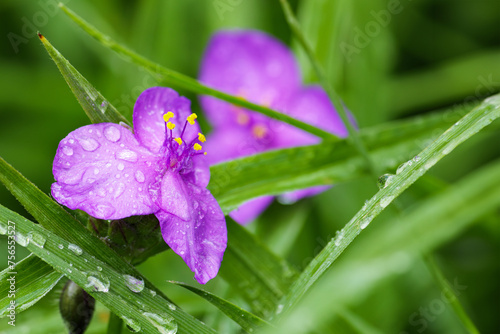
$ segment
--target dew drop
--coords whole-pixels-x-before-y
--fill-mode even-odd
[[[115,212],[115,208],[109,204],[105,203],[101,203],[103,204],[98,204],[95,208],[95,210],[96,216],[103,217],[109,217]],[[109,190],[111,190],[110,193],[112,193],[112,189]]]
[[[100,272],[89,272],[87,278],[87,283],[85,287],[94,289],[94,291],[102,292],[106,292],[105,293],[109,291],[110,283],[109,279]]]
[[[338,230],[335,238],[335,240],[334,245],[338,247],[341,243],[342,240],[344,236],[344,231],[342,230],[339,232]]]
[[[78,246],[74,244],[69,244],[68,247],[68,249],[72,251],[75,254],[79,256],[80,255],[83,253],[82,249]]]
[[[63,153],[68,156],[72,156],[73,154],[74,153],[72,148],[68,146],[64,146],[62,149]]]
[[[173,334],[177,333],[177,324],[173,321],[174,319],[166,314],[161,316],[157,314],[148,312],[145,312],[141,314],[162,334]]]
[[[392,195],[390,196],[385,197],[380,200],[380,206],[383,208],[387,207],[393,200],[396,197]]]
[[[106,138],[108,140],[112,142],[116,142],[121,138],[121,134],[119,129],[116,127],[112,125],[108,126],[104,129],[104,135]]]
[[[156,291],[152,290],[149,290],[151,295],[153,296],[151,297],[155,297],[157,295]]]
[[[175,311],[176,310],[176,306],[173,304],[169,304],[168,306],[171,311]]]
[[[114,197],[115,199],[121,196],[124,192],[126,187],[125,188],[125,184],[121,183],[120,182],[114,193]]]
[[[0,234],[4,235],[7,234],[8,230],[7,225],[2,222],[0,222]]]
[[[98,266],[95,268],[99,271],[102,271],[102,267]]]
[[[100,145],[95,139],[91,138],[86,138],[88,139],[80,139],[79,142],[80,146],[86,151],[87,151],[91,152],[96,150]]]
[[[373,219],[373,216],[367,216],[369,217],[365,217],[360,221],[359,226],[361,230],[365,229]]]
[[[94,168],[94,172],[93,170],[94,175],[98,175],[99,173],[100,172],[98,168]]]
[[[393,174],[384,174],[378,178],[378,185],[379,189],[383,189],[385,188],[391,183],[394,176]]]
[[[283,310],[284,306],[283,304],[279,304],[277,307],[276,312],[276,314],[280,314]]]
[[[28,234],[28,238],[31,243],[40,248],[43,248],[45,244],[46,240],[45,237],[40,234],[36,232],[29,232]]]
[[[119,163],[117,167],[117,169],[121,171],[124,170],[125,167],[123,163]]]
[[[400,165],[397,169],[396,174],[399,174],[400,173],[408,167],[412,165],[412,161],[410,161],[412,160],[408,161]]]
[[[143,183],[145,181],[145,177],[142,171],[138,170],[137,170],[135,174],[135,178],[137,181],[138,182]]]
[[[125,279],[125,283],[128,288],[133,292],[137,293],[141,292],[144,288],[144,281],[143,279],[139,279],[129,275],[123,275],[123,276]]]
[[[126,161],[132,162],[136,162],[138,159],[137,153],[133,151],[126,149],[121,151],[116,154],[116,158],[119,159]]]
[[[141,328],[139,324],[133,320],[127,317],[123,316],[122,316],[125,323],[129,329],[133,332],[137,332],[141,331]]]
[[[60,245],[59,243],[58,248],[62,250],[63,248],[64,250],[64,247],[61,243]]]
[[[16,231],[15,235],[15,239],[18,244],[24,247],[27,247],[29,243],[30,240],[24,235],[18,231]]]

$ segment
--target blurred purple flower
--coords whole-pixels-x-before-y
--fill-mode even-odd
[[[196,114],[191,114],[189,101],[170,88],[154,87],[143,92],[135,103],[133,117],[135,134],[127,128],[113,123],[103,123],[84,126],[72,132],[60,142],[54,159],[53,172],[56,181],[52,186],[52,195],[60,203],[72,209],[80,209],[99,219],[119,219],[135,215],[155,214],[159,221],[163,238],[173,251],[180,255],[195,275],[195,279],[202,284],[215,277],[219,269],[227,242],[227,233],[224,215],[216,200],[206,188],[210,177],[209,165],[201,149],[205,139],[195,121]]]
[[[298,66],[291,51],[279,41],[261,32],[244,30],[242,31],[220,31],[213,36],[204,54],[199,79],[206,85],[255,103],[267,106],[300,120],[342,137],[348,136],[347,130],[324,90],[318,86],[302,86]],[[200,102],[214,128],[206,148],[210,164],[216,163],[273,149],[316,144],[320,142],[320,138],[289,125],[209,96],[200,96]],[[273,196],[264,196],[245,203],[229,214],[232,218],[242,224],[252,221],[271,204]],[[318,186],[279,195],[283,202],[294,202],[304,197],[318,194],[331,186]]]

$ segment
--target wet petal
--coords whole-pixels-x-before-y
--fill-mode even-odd
[[[52,196],[60,203],[72,209],[80,209],[97,218],[104,219],[118,219],[134,215],[140,215],[151,214],[158,209],[152,202],[148,193],[149,184],[155,180],[154,166],[158,157],[139,144],[133,134],[127,128],[111,123],[102,123],[82,127],[72,132],[59,143],[53,165],[53,173],[56,181],[52,186]]]
[[[285,113],[292,117],[320,128],[341,137],[347,137],[348,131],[334,107],[325,91],[320,86],[309,86],[300,89],[286,102]],[[272,127],[273,131],[276,135],[275,147],[281,148],[316,144],[320,142],[319,138],[304,131],[280,122],[274,122]]]
[[[274,197],[272,196],[263,196],[265,197],[260,197],[252,200],[241,205],[235,210],[228,215],[240,224],[244,225],[249,223],[256,219],[272,202]]]
[[[164,87],[153,87],[144,91],[138,98],[134,106],[133,119],[134,129],[135,135],[141,144],[153,152],[158,152],[164,143],[166,136],[166,124],[163,119],[163,115],[170,111],[175,115],[169,121],[177,126],[172,131],[174,137],[180,137],[187,118],[191,114],[190,105],[190,101],[186,98],[178,95],[178,93],[172,89]],[[188,143],[197,137],[200,130],[196,122],[194,125],[188,124],[182,138],[184,142]]]
[[[248,30],[240,31],[222,31],[215,34],[210,41],[203,58],[199,77],[201,82],[209,86],[246,99],[259,104],[273,105],[280,100],[286,100],[291,93],[300,85],[300,75],[298,66],[291,51],[278,40],[261,32]],[[199,99],[204,110],[208,115],[211,122],[215,125],[245,123],[247,116],[240,114],[243,110],[227,103],[211,97],[204,96]]]
[[[174,214],[161,210],[155,214],[159,221],[163,237],[165,241],[174,252],[181,256],[190,269],[195,273],[195,278],[200,284],[204,284],[217,275],[227,243],[227,233],[224,215],[217,202],[208,190],[189,184],[185,184],[186,196],[186,200],[189,206],[190,216],[190,220],[184,220]]]
[[[204,147],[207,153],[207,159],[211,165],[217,163],[234,159],[241,157],[255,154],[265,150],[267,146],[255,138],[250,131],[242,128],[228,127],[220,127],[213,132],[207,139],[207,141]]]
[[[285,193],[280,195],[279,197],[279,201],[284,204],[292,204],[303,198],[308,197],[310,197],[318,194],[331,188],[331,186],[315,186],[317,187],[312,187]]]

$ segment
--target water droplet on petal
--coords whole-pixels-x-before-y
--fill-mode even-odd
[[[100,145],[95,139],[91,138],[86,138],[88,139],[80,139],[79,142],[80,146],[86,151],[87,151],[91,152],[96,150]]]
[[[74,152],[72,148],[68,146],[64,146],[62,149],[62,151],[65,155],[70,156],[72,156]]]
[[[31,243],[40,248],[43,248],[45,244],[46,241],[45,237],[40,234],[36,232],[29,232],[28,235],[28,239],[29,239]]]
[[[128,288],[133,292],[137,293],[141,292],[144,288],[144,281],[143,279],[139,279],[129,275],[123,275],[123,276],[125,279],[125,283]]]
[[[105,203],[101,203],[103,204],[98,204],[95,208],[95,215],[97,218],[102,217],[109,217],[116,211],[114,207],[112,205]],[[113,191],[110,187],[110,195]]]
[[[145,181],[145,177],[142,171],[138,170],[137,170],[135,174],[135,177],[138,182],[143,183]]]
[[[93,175],[98,175],[99,173],[99,169],[97,168],[95,168],[93,172],[95,174]]]
[[[112,125],[108,126],[104,129],[104,135],[106,138],[107,139],[112,142],[116,142],[121,138],[121,134],[119,129],[115,126]]]
[[[117,167],[117,169],[121,171],[124,170],[125,167],[123,163],[119,163]]]
[[[75,254],[79,256],[80,255],[83,253],[82,249],[78,246],[74,244],[69,244],[68,247],[68,249],[72,251]]]
[[[122,195],[125,190],[125,185],[122,183],[120,183],[116,189],[114,193],[114,197],[115,199]]]
[[[116,154],[116,158],[119,159],[126,161],[132,162],[136,162],[138,159],[137,153],[133,151],[125,149],[121,151]]]

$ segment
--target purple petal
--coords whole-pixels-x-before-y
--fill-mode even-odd
[[[321,88],[317,86],[308,86],[297,91],[287,102],[284,112],[292,117],[320,128],[341,137],[346,137],[348,132],[340,117],[334,107],[325,91]],[[320,142],[319,138],[304,131],[283,123],[274,123],[273,131],[275,132],[277,140],[275,144],[278,148],[301,146],[316,144]]]
[[[227,243],[227,233],[224,215],[215,199],[208,190],[196,186],[191,184],[185,184],[180,188],[184,188],[183,193],[186,196],[185,201],[188,205],[189,219],[184,220],[172,213],[162,210],[155,213],[159,221],[163,237],[165,241],[175,253],[181,256],[190,269],[195,273],[195,278],[200,284],[204,284],[217,275]],[[179,183],[183,182],[179,175],[171,175],[170,178],[179,178],[174,182]]]
[[[228,215],[240,224],[244,225],[249,223],[256,219],[272,202],[274,197],[272,196],[263,196],[265,197],[260,197],[247,202],[239,206],[236,210],[233,211]]]
[[[172,89],[163,87],[153,87],[144,91],[138,98],[134,106],[133,119],[134,129],[135,135],[141,144],[153,152],[158,152],[164,143],[166,136],[166,124],[163,119],[163,115],[170,111],[174,113],[174,117],[169,120],[177,126],[173,131],[173,137],[180,137],[183,128],[186,123],[186,119],[191,113],[190,106],[190,102],[187,98],[179,96],[177,92]],[[193,125],[187,124],[186,129],[182,137],[183,141],[188,143],[197,137],[200,129],[197,123]]]
[[[290,94],[300,86],[300,75],[298,66],[291,51],[282,43],[269,35],[256,31],[247,30],[245,31],[222,31],[215,34],[210,41],[203,58],[200,73],[200,81],[213,88],[241,97],[258,104],[273,105],[281,100],[286,100]],[[211,122],[215,125],[240,123],[238,117],[242,110],[223,101],[203,95],[200,100],[204,110],[208,115]]]
[[[305,197],[310,197],[318,194],[331,188],[333,186],[314,186],[316,187],[312,187],[285,193],[280,195],[279,198],[280,202],[284,204],[292,204]]]
[[[252,136],[251,132],[244,128],[240,128],[227,126],[218,128],[208,137],[204,147],[207,153],[207,157],[210,164],[212,165],[216,163],[254,154],[264,151],[267,147]]]
[[[130,130],[112,123],[102,123],[82,127],[72,132],[59,143],[53,165],[53,173],[56,181],[52,186],[52,196],[60,203],[72,209],[80,209],[99,219],[118,219],[134,215],[140,215],[151,214],[158,209],[150,199],[148,188],[155,178],[154,167],[158,157],[140,145]]]

